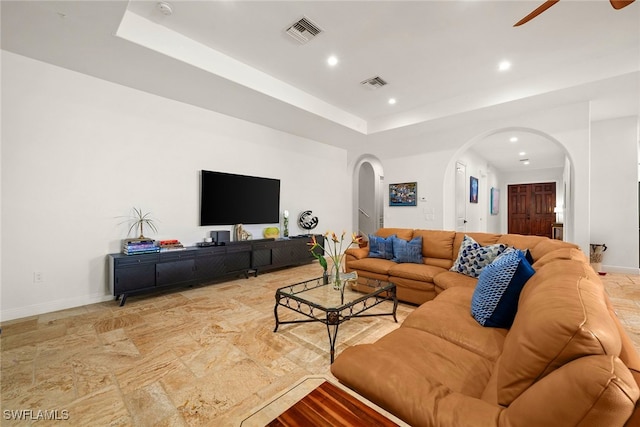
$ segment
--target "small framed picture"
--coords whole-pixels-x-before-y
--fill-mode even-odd
[[[413,182],[409,183],[389,184],[389,206],[417,206],[417,182]]]
[[[500,195],[500,190],[494,187],[491,188],[491,192],[490,211],[491,215],[498,215],[499,213]]]
[[[470,179],[470,203],[478,203],[478,178],[471,176]]]

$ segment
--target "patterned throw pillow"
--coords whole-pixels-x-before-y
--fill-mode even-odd
[[[497,244],[486,246],[482,246],[469,236],[465,235],[459,250],[458,257],[450,270],[475,278],[479,277],[482,269],[492,263],[507,247],[505,244]]]
[[[399,263],[414,263],[423,264],[422,251],[422,236],[418,236],[410,241],[394,237],[393,242],[393,255],[392,261]]]
[[[394,255],[393,252],[393,240],[396,236],[395,234],[385,238],[373,235],[369,235],[369,246],[370,248],[368,256],[373,258],[392,259]]]
[[[471,314],[481,325],[489,327],[510,328],[514,320],[517,310],[519,296],[524,285],[535,272],[520,250],[509,248],[491,264],[482,270],[472,298]]]

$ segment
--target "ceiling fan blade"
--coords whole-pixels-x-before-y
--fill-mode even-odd
[[[636,0],[610,0],[610,2],[614,9],[618,10],[623,8],[634,2]]]
[[[529,21],[548,9],[560,0],[548,0],[533,11],[515,24],[514,23],[514,27],[519,26]],[[613,5],[613,1],[623,1],[621,0],[611,0]]]

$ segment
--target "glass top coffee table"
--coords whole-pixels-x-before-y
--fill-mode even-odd
[[[332,283],[327,283],[320,277],[276,289],[275,298],[276,302],[274,307],[275,325],[275,333],[281,324],[320,322],[326,325],[329,339],[331,364],[334,360],[335,346],[339,325],[347,320],[358,317],[391,316],[397,323],[396,312],[398,303],[395,284],[388,282],[370,279],[358,281],[359,291],[351,290],[351,281],[346,276],[345,285],[339,289],[335,289]],[[279,306],[308,317],[305,319],[280,321],[278,313]],[[387,301],[393,301],[393,307],[391,312],[377,313],[364,313],[368,310]]]

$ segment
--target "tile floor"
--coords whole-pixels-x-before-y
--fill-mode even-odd
[[[5,322],[0,336],[2,425],[41,425],[31,421],[7,421],[5,415],[8,410],[56,410],[58,418],[69,418],[45,425],[112,426],[238,426],[253,408],[307,375],[330,375],[327,331],[322,324],[283,325],[277,333],[273,332],[274,291],[278,287],[307,279],[317,272],[318,265],[310,265],[264,274],[254,278],[243,278],[208,286],[180,289],[160,294],[129,297],[124,308],[111,301]],[[640,276],[609,274],[602,278],[613,303],[632,340],[640,351]],[[390,317],[356,319],[340,326],[337,353],[352,344],[374,341],[397,327],[412,310],[414,306],[399,304],[397,325]]]

